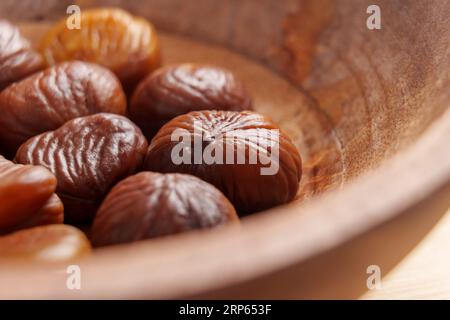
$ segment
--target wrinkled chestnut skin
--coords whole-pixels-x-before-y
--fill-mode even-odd
[[[240,111],[252,109],[252,101],[240,80],[235,77],[230,71],[215,66],[186,63],[162,68],[154,72],[141,82],[133,94],[129,110],[129,117],[140,126],[149,141],[164,124],[175,117],[192,111],[205,110],[219,110]]]
[[[52,225],[36,227],[15,232],[6,236],[0,237],[0,261],[17,261],[47,263],[62,263],[74,261],[85,256],[91,252],[91,246],[84,233],[74,227],[60,224],[61,225]]]
[[[101,246],[128,242],[170,235],[196,229],[210,228],[232,222],[239,222],[234,208],[222,193],[213,186],[191,175],[177,174],[162,174],[151,172],[141,172],[122,181],[114,187],[105,199],[96,215],[91,232],[91,239],[94,246]]]
[[[58,23],[46,34],[41,43],[41,51],[46,61],[50,65],[60,62],[74,59],[93,62],[104,66],[113,71],[119,78],[127,92],[131,91],[139,81],[156,68],[160,66],[160,50],[155,29],[147,20],[133,16],[125,11],[115,8],[100,8],[102,9],[83,10],[81,14],[81,29],[68,29],[66,25],[66,17]]]
[[[0,147],[5,155],[12,157],[23,142],[30,138],[43,132],[57,129],[66,122],[74,118],[102,112],[125,114],[126,110],[126,99],[120,83],[114,74],[105,68],[98,65],[77,61],[60,64],[35,74],[21,81],[10,86],[0,93]]]
[[[35,166],[14,164],[0,156],[0,234],[4,234],[16,230],[28,227],[47,224],[59,223],[63,223],[63,207],[61,202],[58,197],[54,194],[57,182],[55,176],[49,171],[43,167]]]
[[[43,68],[44,66],[44,62],[40,54],[32,49],[30,43],[22,36],[17,28],[8,22],[0,19],[0,90],[2,90],[10,84],[23,78]]]
[[[147,142],[138,127],[125,117],[117,115],[102,113],[85,117],[77,118],[68,122],[57,130],[44,133],[30,139],[20,147],[16,155],[15,161],[24,164],[42,165],[55,174],[58,182],[57,193],[65,205],[66,222],[88,222],[92,217],[101,201],[115,183],[140,169],[147,149]]]
[[[297,194],[302,171],[300,154],[287,135],[280,129],[278,138],[267,134],[275,130],[279,130],[278,126],[269,119],[259,114],[249,111],[238,112],[226,111],[198,111],[177,117],[162,127],[150,145],[144,166],[146,170],[166,173],[175,172],[192,174],[214,185],[226,195],[241,216],[273,207],[291,201]],[[197,148],[201,150],[200,157],[204,155],[206,148],[217,148],[223,149],[222,164],[215,162],[208,164],[200,158],[199,164],[194,163],[194,155]],[[181,141],[187,141],[188,137],[192,143],[187,144],[183,154],[191,154],[190,164],[185,162],[175,163],[171,154],[175,147],[180,145]],[[262,168],[270,169],[270,165],[260,159],[270,160],[273,155],[271,162],[276,170],[270,174],[262,175]],[[275,157],[276,153],[271,153],[275,141],[278,141],[279,156]],[[194,135],[204,140],[199,147],[195,148]],[[178,129],[183,129],[179,138],[172,139],[172,133]],[[231,149],[230,155],[236,160],[227,162],[227,148]],[[250,159],[259,154],[262,156],[252,163]],[[225,136],[233,133],[237,136],[229,138]],[[238,161],[239,154],[243,159],[239,165]]]

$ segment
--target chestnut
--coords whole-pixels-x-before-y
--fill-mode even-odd
[[[100,9],[82,10],[81,15],[81,28],[68,29],[66,25],[66,17],[50,29],[41,42],[41,51],[48,65],[52,65],[58,62],[77,59],[97,63],[110,69],[118,76],[126,91],[130,92],[141,79],[160,65],[160,51],[155,29],[147,20],[134,16],[123,10],[116,8],[98,8]]]
[[[94,115],[73,119],[56,130],[47,132],[30,139],[21,146],[16,155],[15,161],[24,164],[42,165],[50,170],[56,177],[58,182],[57,193],[64,203],[67,222],[87,222],[91,220],[100,202],[114,184],[139,170],[143,162],[147,148],[147,142],[138,127],[125,117],[112,114],[101,113]]]
[[[32,227],[37,226],[53,224],[62,224],[64,221],[64,207],[62,202],[60,198],[55,194],[53,194],[39,211],[21,224],[12,229],[13,231]]]
[[[0,260],[5,261],[6,259],[15,261],[47,263],[65,263],[72,262],[85,256],[91,252],[91,246],[84,233],[74,227],[60,224],[61,225],[52,225],[36,227],[18,231],[0,238]]]
[[[23,78],[43,68],[44,66],[44,62],[40,54],[32,49],[29,41],[24,38],[16,27],[10,23],[4,20],[0,20],[0,90],[2,90],[10,84]]]
[[[225,196],[213,186],[193,176],[181,174],[162,174],[151,172],[142,172],[123,180],[114,187],[105,199],[97,213],[91,231],[91,239],[94,246],[101,246],[128,242],[170,235],[196,229],[210,228],[232,222],[237,222],[238,218],[234,208]]]
[[[240,215],[256,212],[289,202],[296,196],[298,190],[302,172],[301,159],[299,152],[288,136],[270,119],[257,113],[249,111],[238,112],[230,111],[195,111],[175,118],[162,127],[153,139],[149,147],[144,166],[145,170],[167,173],[174,172],[192,174],[212,184],[224,193],[233,204]]]
[[[161,126],[173,118],[191,111],[204,110],[222,110],[239,111],[252,109],[252,101],[241,81],[230,71],[216,66],[188,63],[165,67],[159,69],[148,76],[140,83],[132,97],[129,109],[129,116],[143,131],[149,141],[154,136]]]
[[[16,230],[28,227],[47,224],[59,223],[63,223],[63,207],[61,202],[58,197],[54,194],[57,182],[55,176],[45,168],[37,166],[15,164],[0,156],[0,234],[4,234]]]
[[[29,138],[46,131],[55,130],[66,122],[74,118],[102,112],[125,114],[126,110],[126,99],[120,83],[114,74],[108,70],[98,65],[77,61],[60,64],[37,73],[25,79],[10,86],[0,93],[0,149],[6,156],[13,157],[19,146]]]

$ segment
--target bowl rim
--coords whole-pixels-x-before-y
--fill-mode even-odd
[[[68,290],[48,267],[24,266],[13,267],[6,265],[0,266],[0,298],[139,298],[182,298],[223,288],[265,275],[295,263],[299,263],[332,249],[397,216],[406,213],[417,204],[431,196],[435,192],[450,184],[450,161],[442,161],[450,158],[450,107],[421,134],[415,142],[384,162],[377,168],[351,180],[339,192],[329,191],[302,204],[295,203],[269,210],[263,213],[246,218],[240,227],[226,227],[219,229],[193,232],[177,236],[100,249],[91,256],[78,263],[83,273],[84,289],[78,292]],[[34,290],[38,285],[41,290]]]

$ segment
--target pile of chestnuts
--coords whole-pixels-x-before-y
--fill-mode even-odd
[[[89,254],[92,245],[96,247],[166,236],[192,230],[216,227],[239,222],[240,217],[289,202],[297,195],[302,171],[300,154],[288,136],[269,118],[253,111],[253,102],[243,83],[230,71],[216,66],[188,63],[161,67],[160,47],[155,29],[149,22],[118,8],[84,10],[81,15],[81,30],[67,28],[64,19],[54,25],[43,38],[38,49],[34,49],[11,23],[0,20],[0,259],[9,258],[38,261],[69,261]]]

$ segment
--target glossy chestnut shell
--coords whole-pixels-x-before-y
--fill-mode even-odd
[[[147,148],[147,142],[138,127],[125,117],[112,114],[102,113],[74,119],[68,122],[57,130],[44,133],[30,139],[20,147],[15,158],[16,162],[24,164],[42,165],[54,173],[58,181],[57,193],[63,201],[68,222],[86,222],[91,219],[100,202],[114,184],[126,177],[138,171],[141,167]]]
[[[104,66],[113,71],[119,78],[128,93],[141,79],[160,65],[160,51],[155,29],[147,20],[134,16],[123,10],[116,8],[98,8],[100,9],[82,10],[81,15],[80,28],[68,29],[66,17],[58,23],[46,34],[41,43],[41,51],[48,65],[52,65],[56,63],[74,59],[93,62]]]
[[[120,83],[114,74],[105,68],[97,65],[78,61],[59,64],[37,73],[25,79],[10,86],[0,93],[0,149],[5,155],[12,157],[23,142],[32,137],[44,132],[57,129],[69,120],[79,117],[102,112],[125,114],[126,110],[126,99]]]
[[[177,174],[163,174],[151,172],[143,172],[127,178],[115,186],[105,199],[96,215],[91,232],[92,243],[96,246],[109,245],[165,236],[196,229],[210,228],[232,222],[237,222],[238,218],[232,205],[222,193],[213,186],[191,175]]]
[[[216,66],[186,63],[166,67],[159,69],[148,76],[140,83],[133,95],[129,109],[130,118],[140,126],[147,138],[151,139],[164,124],[175,117],[192,111],[205,110],[221,110],[240,111],[252,109],[252,101],[243,84],[231,71]]]
[[[57,182],[55,176],[48,170],[43,167],[37,166],[15,164],[7,160],[0,156],[0,234],[4,234],[16,230],[33,226],[63,222],[63,207],[61,202],[58,197],[54,194]]]
[[[23,37],[18,29],[10,23],[4,20],[0,20],[0,90],[2,90],[10,84],[23,78],[39,70],[44,67],[44,62],[40,54],[32,49],[30,42]]]
[[[163,126],[154,138],[148,150],[144,166],[146,170],[166,173],[171,172],[186,173],[194,175],[214,185],[225,194],[235,207],[239,214],[243,215],[259,211],[289,202],[296,196],[299,186],[302,170],[300,154],[288,136],[273,122],[269,118],[251,111],[236,112],[228,111],[198,111],[177,117]]]
[[[15,261],[47,263],[65,263],[72,262],[85,256],[91,252],[91,245],[83,232],[76,228],[71,226],[59,224],[60,225],[52,225],[36,227],[15,232],[6,236],[0,237],[0,261]]]

